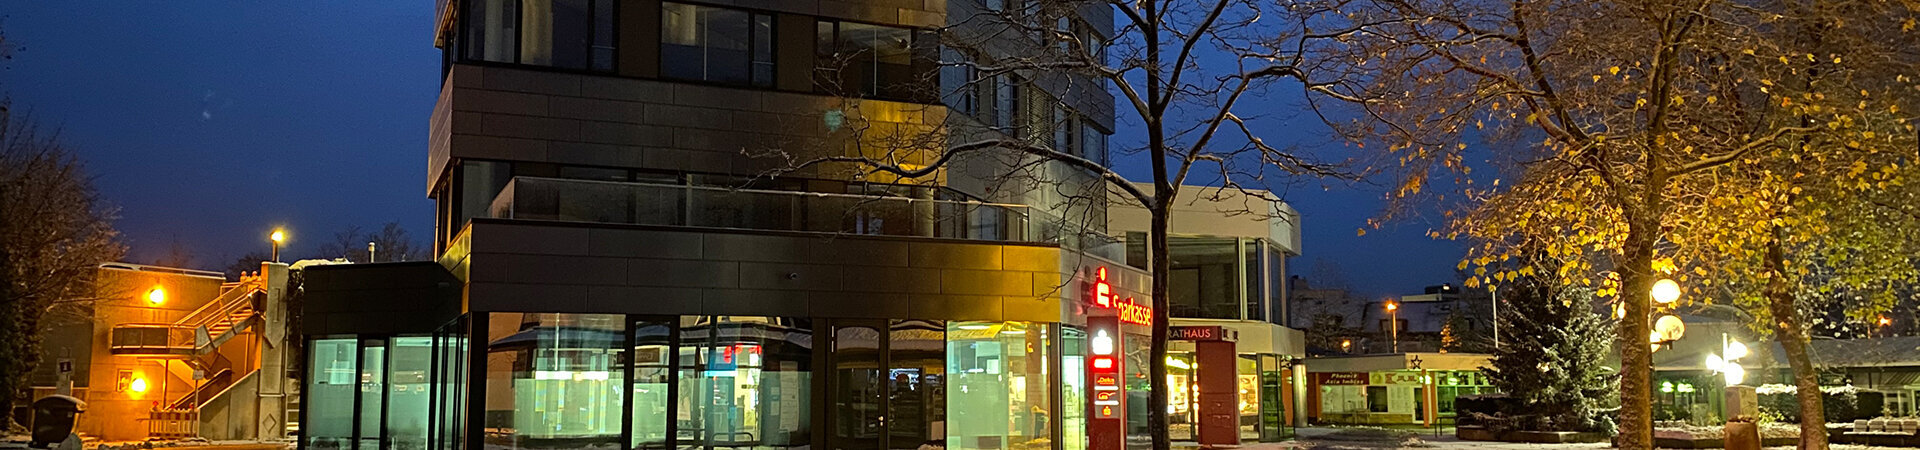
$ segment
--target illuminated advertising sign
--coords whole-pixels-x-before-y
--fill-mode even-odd
[[[1096,316],[1087,318],[1087,371],[1090,387],[1088,394],[1091,398],[1091,420],[1087,421],[1088,450],[1123,450],[1125,441],[1126,397],[1123,363],[1120,357],[1123,353],[1120,326],[1121,318],[1114,316]],[[1098,287],[1104,285],[1104,276],[1100,276],[1094,290],[1095,294],[1110,293]],[[1110,294],[1100,297],[1112,302]]]
[[[1094,306],[1106,309],[1112,309],[1118,312],[1120,321],[1128,323],[1144,325],[1152,325],[1153,311],[1150,306],[1136,304],[1133,298],[1116,299],[1107,280],[1107,267],[1098,267],[1095,273],[1095,277],[1090,294]]]

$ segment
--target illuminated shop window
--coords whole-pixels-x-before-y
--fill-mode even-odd
[[[681,318],[678,354],[677,441],[681,447],[715,447],[775,449],[806,447],[811,440],[810,395],[814,333],[811,320],[752,316],[705,316]]]
[[[508,313],[493,313],[490,317],[487,354],[486,446],[508,449],[524,449],[566,447],[620,446],[623,408],[625,319],[621,315]]]
[[[427,448],[428,432],[430,366],[433,356],[433,337],[398,337],[391,339],[388,351],[390,357],[389,372],[387,379],[387,414],[385,425],[389,448],[401,450],[413,450]]]
[[[1062,377],[1061,401],[1062,450],[1085,450],[1088,438],[1086,434],[1087,420],[1086,394],[1089,388],[1086,383],[1086,332],[1075,327],[1067,326],[1062,327],[1061,365]]]
[[[332,450],[344,448],[353,437],[354,399],[357,381],[358,341],[354,338],[313,340],[309,348],[310,361],[307,367],[307,385],[304,391],[306,408],[302,423],[307,449]]]
[[[668,441],[669,404],[671,397],[670,384],[672,375],[671,364],[673,356],[671,344],[675,322],[643,319],[633,322],[633,340],[631,358],[633,367],[632,398],[632,449],[667,449]]]
[[[951,322],[947,330],[947,369],[950,374],[948,404],[947,447],[954,449],[1044,449],[1051,447],[1049,353],[1048,325],[1024,322]]]

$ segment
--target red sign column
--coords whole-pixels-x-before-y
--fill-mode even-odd
[[[1195,342],[1197,369],[1199,424],[1196,439],[1201,446],[1236,445],[1240,444],[1239,427],[1238,390],[1236,380],[1237,359],[1234,342],[1213,340]]]
[[[1088,317],[1089,353],[1087,372],[1091,381],[1092,413],[1088,425],[1089,450],[1123,450],[1125,442],[1126,395],[1122,368],[1123,364],[1119,318],[1114,316]]]

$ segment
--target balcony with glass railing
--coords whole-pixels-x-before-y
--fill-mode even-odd
[[[488,216],[496,218],[596,223],[652,225],[937,238],[988,241],[1048,243],[1118,261],[1124,259],[1124,245],[1115,239],[1034,210],[1025,205],[880,196],[740,189],[679,185],[547,178],[515,176],[492,201]]]

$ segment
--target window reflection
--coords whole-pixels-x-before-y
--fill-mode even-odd
[[[885,425],[885,412],[882,408],[882,384],[884,377],[880,364],[881,336],[876,324],[859,322],[837,325],[834,329],[830,356],[833,366],[831,394],[833,403],[833,435],[829,447],[835,449],[870,449],[878,447],[882,430]]]
[[[725,447],[765,449],[806,447],[810,440],[809,403],[813,334],[811,320],[744,316],[682,317],[679,355],[677,437],[680,448],[706,448]]]
[[[948,328],[948,369],[953,395],[949,395],[948,447],[958,449],[1046,449],[1051,447],[1049,355],[1048,325],[1023,322],[951,322]]]
[[[357,379],[358,342],[355,338],[314,340],[310,345],[305,402],[309,407],[304,411],[303,430],[307,448],[318,450],[333,450],[342,448],[353,436],[354,401]]]
[[[888,388],[888,448],[898,450],[916,449],[925,444],[939,445],[936,440],[945,439],[946,395],[945,323],[937,321],[906,320],[892,322],[888,338],[889,373]]]
[[[671,339],[675,323],[671,321],[642,319],[633,322],[632,362],[633,366],[632,401],[632,449],[658,449],[667,448],[672,354]]]
[[[518,313],[493,313],[490,318],[489,345],[487,350],[486,445],[514,449],[620,447],[624,369],[625,318],[621,315]]]
[[[772,16],[727,8],[662,2],[661,74],[671,78],[763,87],[771,86],[773,81],[772,30]]]

